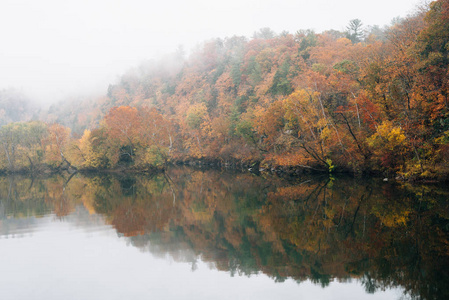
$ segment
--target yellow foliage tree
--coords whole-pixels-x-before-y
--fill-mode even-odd
[[[401,169],[407,155],[409,144],[404,131],[400,126],[396,126],[390,121],[383,121],[381,125],[377,126],[376,132],[367,139],[367,145],[371,148],[373,155],[372,159],[383,167],[393,169],[397,171]]]

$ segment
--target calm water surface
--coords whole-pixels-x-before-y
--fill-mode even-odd
[[[0,176],[0,299],[449,299],[449,190],[444,187],[430,186],[416,186],[350,178],[309,177],[293,183],[278,179],[209,170],[203,171],[179,168],[170,170],[167,175],[145,176],[92,176],[54,177],[46,179]]]

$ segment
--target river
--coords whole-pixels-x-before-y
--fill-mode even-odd
[[[449,189],[443,186],[410,184],[352,177],[312,176],[289,181],[274,177],[226,171],[172,168],[166,174],[146,175],[91,175],[57,176],[46,178],[14,177],[0,177],[0,299],[449,299]]]

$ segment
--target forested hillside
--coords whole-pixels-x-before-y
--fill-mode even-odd
[[[182,50],[163,60],[146,63],[122,76],[120,82],[110,86],[105,96],[94,101],[80,101],[69,106],[52,106],[47,119],[64,125],[47,125],[40,142],[24,144],[24,139],[13,142],[12,133],[19,124],[10,124],[1,128],[2,146],[0,160],[0,169],[19,169],[28,168],[39,162],[50,162],[56,166],[65,163],[77,168],[108,168],[120,166],[144,167],[161,165],[167,162],[198,160],[211,162],[259,164],[263,168],[291,168],[323,171],[376,172],[409,179],[428,178],[447,180],[449,172],[449,120],[448,116],[449,70],[449,0],[440,0],[404,19],[397,20],[390,28],[366,27],[358,20],[351,21],[346,32],[328,31],[319,34],[309,30],[277,35],[268,29],[259,30],[251,39],[237,36],[209,41],[186,58]],[[70,135],[69,128],[78,134]]]

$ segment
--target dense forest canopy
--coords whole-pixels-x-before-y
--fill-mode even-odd
[[[423,178],[447,180],[449,172],[448,64],[449,38],[449,0],[439,0],[403,19],[397,19],[389,28],[365,27],[359,19],[350,20],[346,32],[332,30],[319,33],[309,30],[277,34],[267,28],[261,29],[251,39],[237,36],[209,41],[186,58],[182,49],[165,59],[144,64],[123,75],[118,83],[110,85],[104,97],[52,106],[45,118],[48,123],[4,123],[18,121],[15,117],[2,118],[0,133],[0,169],[10,171],[32,169],[43,163],[57,167],[67,165],[73,168],[113,168],[120,166],[139,168],[157,167],[172,162],[195,160],[234,163],[260,164],[261,168],[297,168],[323,171],[378,172],[388,176],[416,179]],[[0,105],[0,113],[6,109]]]

